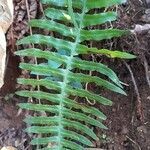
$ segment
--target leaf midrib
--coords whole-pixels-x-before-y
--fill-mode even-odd
[[[77,28],[76,24],[75,23],[75,27],[78,32],[76,39],[74,43],[74,46],[71,51],[70,57],[68,57],[68,62],[66,66],[65,74],[64,75],[64,79],[62,83],[60,96],[59,113],[59,131],[58,135],[59,139],[58,148],[60,150],[62,149],[61,140],[64,140],[62,139],[61,130],[63,130],[63,127],[61,119],[63,118],[62,112],[64,107],[63,99],[66,97],[67,97],[66,90],[65,90],[69,81],[68,78],[69,80],[69,73],[72,68],[71,65],[72,67],[73,58],[76,54],[76,51],[75,53],[78,44],[80,43],[80,34],[82,27],[83,22],[83,18],[85,14],[86,10],[86,0],[85,1],[83,5],[83,10],[81,16],[79,27]],[[67,7],[73,7],[71,6],[72,4],[72,0],[68,0],[68,4],[69,4],[71,5]],[[71,13],[73,13],[72,11]],[[73,16],[72,14],[71,16]],[[72,19],[74,19],[73,17]]]

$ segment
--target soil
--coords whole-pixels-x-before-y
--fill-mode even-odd
[[[112,47],[112,49],[122,49],[131,53],[137,55],[137,59],[129,60],[125,62],[120,60],[110,60],[105,57],[103,61],[108,64],[109,67],[116,71],[121,81],[125,83],[125,89],[127,96],[118,95],[111,92],[101,91],[103,95],[113,100],[113,107],[102,107],[103,111],[104,111],[108,118],[105,123],[109,129],[105,131],[100,131],[96,129],[97,134],[100,136],[101,141],[96,143],[95,143],[97,148],[101,148],[105,150],[150,150],[150,89],[147,78],[150,74],[149,72],[146,72],[146,67],[150,67],[150,33],[146,32],[139,35],[132,35],[105,43],[108,47]],[[5,83],[0,92],[0,148],[4,146],[13,146],[20,150],[32,150],[29,146],[30,137],[26,135],[23,131],[25,127],[23,120],[28,112],[21,111],[17,106],[18,103],[24,101],[24,99],[21,99],[14,95],[14,93],[17,89],[22,87],[17,85],[16,80],[19,76],[23,74],[20,69],[18,69],[20,58],[16,57],[13,53],[17,48],[15,44],[16,40],[29,33],[27,28],[24,24],[24,29],[21,28],[16,30],[14,29],[18,26],[22,26],[22,23],[26,24],[27,18],[24,17],[24,22],[20,22],[16,14],[20,11],[26,16],[24,13],[25,9],[19,9],[26,3],[20,4],[22,2],[17,0],[14,3],[16,9],[15,10],[14,22],[7,34],[8,44],[7,60],[8,60],[7,66],[6,68]],[[145,25],[143,24],[149,23],[150,19],[144,19],[149,16],[145,13],[150,7],[146,1],[138,0],[128,0],[128,2],[118,8],[119,16],[118,21],[113,23],[113,26],[124,29],[134,29],[135,25],[138,24]],[[20,34],[19,30],[25,30]],[[138,87],[135,91],[135,84]],[[30,5],[33,5],[32,0],[31,0]],[[37,12],[35,12],[33,18],[35,17]],[[132,71],[134,78],[131,75],[131,71]],[[35,5],[39,7],[39,4]],[[19,4],[19,8],[17,7]]]

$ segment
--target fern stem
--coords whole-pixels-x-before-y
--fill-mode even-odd
[[[62,83],[60,96],[59,113],[59,132],[58,134],[59,138],[58,149],[61,150],[62,150],[63,146],[62,148],[61,140],[63,139],[61,133],[62,128],[63,130],[62,119],[63,117],[62,112],[64,107],[63,100],[66,96],[67,98],[66,92],[65,90],[69,81],[68,78],[69,72],[72,68],[72,62],[74,55],[75,57],[75,53],[77,46],[78,43],[79,45],[80,41],[80,34],[82,27],[83,22],[83,18],[85,14],[86,10],[86,0],[83,5],[83,9],[80,21],[79,26],[77,24],[75,20],[72,6],[72,0],[68,0],[68,11],[70,14],[73,20],[75,28],[77,32],[77,36],[75,40],[74,45],[72,48],[70,56],[68,59],[68,61],[65,72],[64,77],[64,79]]]

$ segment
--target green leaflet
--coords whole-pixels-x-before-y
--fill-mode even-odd
[[[95,0],[94,2],[91,0],[83,0],[86,1],[86,9],[89,10],[95,8],[109,7],[113,5],[120,4],[126,2],[126,0],[108,0],[110,1],[106,0],[100,1],[99,0]],[[67,7],[67,0],[41,0],[43,4],[50,4],[56,6]],[[73,0],[72,2],[74,7],[77,8],[81,8],[83,7],[83,3],[82,0],[78,0],[77,2],[77,0]]]
[[[46,138],[37,138],[33,140],[32,140],[31,144],[35,145],[46,144],[50,142],[54,142],[54,143],[58,141],[57,137],[50,137]],[[84,149],[82,147],[78,148],[80,147],[76,144],[72,142],[65,140],[63,140],[61,144],[65,146],[66,147],[68,147],[68,143],[74,146],[72,147],[76,149],[75,150],[77,149],[75,148],[77,148],[81,150]],[[56,150],[54,149],[58,150],[57,145],[56,147],[50,148],[45,148],[41,150]],[[65,149],[67,148],[63,149],[63,150],[67,150]],[[55,138],[55,142],[54,140]]]
[[[20,96],[34,98],[43,100],[47,101],[46,100],[54,103],[58,103],[60,102],[59,95],[60,94],[52,94],[40,91],[29,91],[25,90],[27,91],[19,91],[15,93]],[[106,116],[99,110],[93,107],[85,106],[80,104],[76,102],[71,100],[72,99],[66,98],[64,100],[65,105],[70,108],[70,107],[73,108],[82,110],[82,111],[91,115],[95,115],[97,117],[101,118],[103,120],[107,119],[106,118]],[[100,97],[98,97],[99,99],[100,101]],[[104,103],[104,100],[103,101]]]
[[[81,30],[81,32],[80,41],[91,40],[99,41],[105,39],[110,39],[114,37],[118,37],[122,35],[130,33],[128,32],[130,31],[126,31],[115,29],[107,29],[105,30],[89,30],[91,31],[85,30]],[[32,20],[30,23],[31,26],[33,27],[37,27],[53,31],[57,32],[65,36],[72,37],[73,37],[73,38],[77,36],[76,33],[77,33],[74,28],[71,28],[61,24],[54,21],[50,21],[42,19],[40,20]]]
[[[63,126],[67,127],[80,131],[82,133],[84,133],[88,135],[94,139],[95,140],[97,140],[98,139],[94,132],[91,129],[84,125],[78,122],[65,119],[63,119],[62,122],[63,122]],[[47,125],[58,125],[59,119],[58,117],[29,117],[25,119],[25,122],[29,124],[33,124],[36,125],[34,124]]]
[[[32,86],[32,90],[22,90],[15,93],[19,96],[33,99],[33,103],[23,103],[19,104],[20,108],[43,113],[36,113],[42,115],[34,116],[29,116],[24,120],[29,126],[26,130],[26,132],[41,136],[34,137],[31,142],[32,145],[38,145],[38,150],[83,150],[87,147],[93,147],[93,140],[99,140],[93,130],[95,126],[102,129],[108,129],[102,122],[108,117],[101,111],[99,107],[92,106],[89,104],[82,103],[82,99],[94,101],[99,105],[112,106],[112,101],[102,96],[95,91],[91,91],[86,88],[86,84],[94,83],[96,85],[115,92],[126,95],[121,84],[122,83],[117,76],[114,71],[102,63],[95,62],[81,59],[81,54],[98,54],[105,55],[112,58],[118,58],[131,59],[136,57],[134,55],[116,50],[114,51],[103,48],[99,49],[95,47],[89,47],[85,45],[86,41],[100,41],[122,36],[128,34],[128,31],[117,29],[95,29],[96,26],[109,22],[115,21],[117,17],[117,13],[112,11],[101,12],[97,13],[94,9],[101,8],[100,10],[118,4],[122,4],[126,0],[46,0],[41,0],[42,3],[47,5],[47,9],[43,11],[45,15],[44,19],[34,19],[29,22],[30,27],[40,28],[40,34],[33,34],[22,39],[17,42],[18,45],[27,44],[35,44],[34,48],[29,48],[15,52],[15,54],[19,56],[36,58],[38,63],[33,64],[25,63],[20,63],[20,68],[29,71],[33,78],[19,78],[17,83]],[[50,35],[43,35],[42,29],[55,33]],[[89,76],[89,72],[98,72],[100,76],[98,76],[94,73]],[[38,79],[34,77],[38,75]],[[40,103],[36,100],[40,100]]]
[[[62,113],[66,118],[71,119],[76,119],[80,121],[84,121],[84,122],[89,124],[103,129],[107,129],[107,127],[102,124],[102,123],[91,117],[87,116],[84,114],[70,110],[66,108],[65,107]],[[59,112],[59,108],[60,109],[59,105],[51,105],[53,106],[45,105],[38,104],[34,105],[36,104],[24,103],[22,103],[18,105],[20,106],[20,107],[24,109],[32,110],[37,111],[43,111],[50,112],[56,114],[60,113]]]
[[[15,52],[16,55],[23,56],[30,56],[40,58],[44,58],[48,60],[57,61],[59,63],[61,63],[66,64],[68,59],[68,57],[63,55],[63,56],[57,53],[47,51],[43,51],[39,49],[35,48],[32,48],[28,49],[22,50]]]
[[[66,90],[65,92],[70,95],[76,96],[78,95],[79,97],[83,97],[87,98],[86,97],[90,99],[90,100],[94,100],[104,105],[112,105],[112,102],[106,98],[103,97],[96,94],[90,92],[86,90],[80,89],[73,89],[72,87],[68,86],[67,85]],[[45,79],[38,80],[32,79],[20,79],[19,78],[18,83],[26,85],[39,86],[37,85],[43,86],[49,89],[52,89],[60,91],[61,90],[61,86],[60,82],[56,82]]]
[[[83,18],[83,22],[82,26],[84,27],[91,26],[99,24],[101,24],[112,21],[116,20],[117,15],[116,12],[107,12],[103,13],[90,15],[91,14],[85,14],[85,16]],[[53,19],[54,20],[58,20],[70,23],[73,23],[71,19],[71,17],[68,13],[67,11],[55,9],[53,8],[48,8],[44,11],[45,13],[45,15],[49,18]],[[38,27],[42,28],[47,25],[48,26],[49,22],[45,22],[45,20],[41,21],[44,22],[43,25],[40,25],[40,22],[36,21],[38,20],[34,20],[29,23],[32,27]],[[75,13],[74,15],[75,17],[75,19],[79,24],[80,20],[81,14],[77,13]],[[58,22],[54,22],[53,20],[53,24]],[[52,27],[50,27],[46,28],[48,29]],[[58,23],[59,25],[61,24],[59,23]],[[57,32],[59,32],[58,30]]]
[[[119,37],[128,33],[130,32],[116,29],[107,29],[105,30],[89,30],[91,31],[83,30],[81,31],[81,35],[80,39],[81,41],[90,40],[99,41],[105,39],[110,39],[114,37]]]
[[[65,130],[63,129],[61,132],[62,136],[66,138],[66,137],[71,139],[74,140],[78,141],[79,139],[80,143],[84,144],[88,146],[92,146],[92,143],[85,137],[73,131]],[[33,126],[26,129],[26,131],[30,133],[50,133],[54,134],[58,132],[57,131],[59,130],[59,127],[57,126],[50,126],[52,127],[46,126],[41,127],[43,126]],[[52,141],[54,142],[53,139]],[[43,143],[38,143],[41,144]],[[60,140],[59,138],[58,140]]]
[[[62,49],[69,50],[70,52],[71,48],[70,46],[74,47],[73,46],[73,43],[72,42],[64,41],[66,40],[57,39],[51,36],[46,36],[38,34],[34,34],[34,35],[26,37],[22,39],[17,42],[18,45],[25,44],[31,44],[31,43],[35,44],[39,44],[52,46],[57,49]]]
[[[74,29],[70,27],[68,27],[64,25],[51,20],[50,21],[45,19],[40,19],[35,20],[31,20],[29,24],[33,27],[38,27],[43,29],[47,29],[48,30],[57,32],[65,36],[73,37],[77,36],[74,34],[76,33],[75,29]]]
[[[102,63],[98,63],[87,61],[82,60],[74,58],[73,57],[72,68],[78,68],[82,70],[96,71],[101,73],[109,77],[110,79],[111,80],[119,86],[122,87],[118,78],[114,72],[109,68],[103,64]],[[52,60],[59,63],[67,64],[68,57],[63,55],[63,56],[56,53],[47,51],[43,51],[39,49],[32,48],[30,49],[22,50],[15,52],[16,55],[25,56],[30,56],[39,58],[43,58],[48,60]],[[105,50],[106,51],[100,50],[103,51],[103,54],[107,52],[107,56],[108,54],[109,53]],[[109,51],[112,52],[114,51]],[[127,54],[130,55],[132,54]]]
[[[76,73],[68,72],[68,80],[69,82],[73,81],[77,81],[85,83],[88,81],[89,82],[94,83],[100,86],[102,86],[106,88],[115,92],[120,93],[126,95],[126,93],[119,87],[107,81],[95,76],[91,76],[80,73]],[[21,63],[20,66],[23,70],[24,69],[31,71],[37,72],[37,73],[42,71],[45,74],[50,74],[54,75],[58,77],[62,77],[63,79],[63,74],[66,72],[62,69],[55,69],[48,66],[44,66],[38,65],[29,64]]]
[[[51,37],[52,36],[47,36],[36,34],[38,35],[35,35],[29,36],[19,41],[18,40],[18,45],[23,44],[30,44],[34,43],[35,44],[52,45],[54,48],[59,49],[65,49],[67,51],[71,51],[71,47],[73,47],[73,43],[68,41],[63,40]],[[75,53],[75,55],[80,54],[102,54],[110,57],[111,56],[113,58],[121,58],[130,59],[135,58],[135,56],[131,54],[126,53],[117,51],[113,51],[115,52],[106,49],[102,49],[98,50],[98,49],[94,47],[95,48],[88,48],[87,46],[79,44],[77,44],[76,48],[77,53]],[[115,35],[116,36],[120,36],[126,31],[122,31]],[[110,35],[111,37],[113,36],[111,35]],[[108,39],[107,36],[106,39]],[[119,29],[118,31],[120,31]],[[101,38],[103,38],[102,36]]]
[[[106,50],[108,49],[103,49],[99,51],[101,52],[100,53],[109,57],[113,58],[117,58],[130,59],[136,58],[136,56],[125,52],[116,51]]]
[[[54,143],[58,141],[58,137],[56,136],[51,136],[53,137],[43,138],[36,138],[31,141],[31,144],[34,145],[44,145],[49,143],[52,142]]]

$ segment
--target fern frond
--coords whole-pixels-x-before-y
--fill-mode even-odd
[[[98,140],[98,138],[90,127],[98,127],[102,129],[108,129],[102,122],[106,117],[101,110],[89,105],[82,104],[74,100],[74,97],[84,98],[95,101],[100,104],[105,105],[112,105],[112,101],[92,91],[88,91],[84,87],[86,83],[93,83],[98,86],[118,93],[126,95],[122,88],[123,88],[120,81],[114,71],[113,71],[104,64],[91,61],[83,60],[78,56],[81,54],[100,54],[115,58],[129,58],[127,59],[135,58],[135,56],[124,52],[116,51],[112,51],[105,49],[98,49],[95,47],[90,47],[86,46],[84,41],[100,41],[106,39],[116,38],[129,33],[127,31],[116,29],[90,30],[87,28],[97,25],[116,20],[117,15],[116,12],[110,11],[97,14],[88,12],[92,9],[109,7],[117,4],[121,4],[125,0],[55,0],[41,0],[43,4],[51,5],[45,11],[46,19],[35,19],[30,21],[29,26],[44,29],[55,33],[59,36],[54,36],[38,34],[34,34],[18,41],[18,45],[25,44],[36,44],[38,48],[30,48],[18,51],[15,55],[34,57],[43,61],[45,63],[38,64],[20,63],[20,68],[27,70],[32,74],[41,76],[39,79],[31,78],[27,79],[23,78],[18,79],[18,84],[29,85],[33,87],[35,91],[24,90],[16,92],[19,96],[33,98],[34,103],[22,103],[18,105],[23,109],[28,109],[37,112],[44,112],[45,116],[28,116],[25,120],[26,123],[31,125],[25,130],[29,133],[41,134],[43,136],[36,138],[31,141],[31,144],[36,145],[40,145],[41,150],[64,150],[68,149],[75,150],[83,150],[84,147],[93,146],[92,140]],[[103,76],[93,76],[86,74],[86,71],[96,71]],[[76,82],[80,83],[81,87],[74,86]],[[43,44],[46,48],[43,50],[39,48]],[[35,99],[40,99],[41,103],[37,103]],[[40,90],[35,90],[40,86]]]

